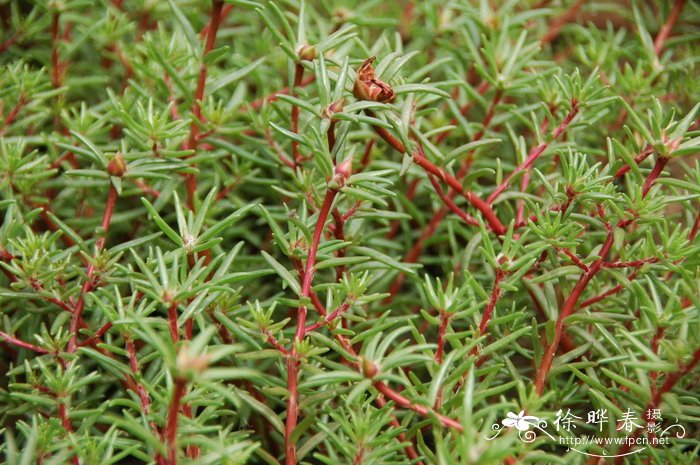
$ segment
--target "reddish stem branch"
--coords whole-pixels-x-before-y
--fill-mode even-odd
[[[407,439],[406,435],[402,432],[396,435],[397,440],[401,443],[405,443],[407,445],[404,448],[406,456],[417,465],[425,465],[422,461],[417,460],[419,457],[411,441]],[[401,429],[402,427],[395,415],[392,413],[390,417],[390,423],[394,428]],[[381,396],[377,396],[374,401],[374,402],[379,408],[383,408],[387,403],[385,399]]]
[[[58,404],[58,415],[62,426],[65,431],[69,434],[74,433],[74,429],[71,422],[69,417],[68,408],[66,404],[70,399],[68,393],[63,395],[59,395]],[[80,465],[80,461],[77,455],[73,454],[71,460],[74,465]],[[60,399],[60,397],[66,397],[65,401]]]
[[[415,263],[421,255],[424,243],[433,235],[442,221],[450,210],[456,213],[464,220],[471,224],[467,218],[459,213],[460,211],[451,199],[461,192],[450,184],[451,188],[445,197],[440,196],[446,204],[435,213],[429,222],[404,258],[404,261],[408,263]],[[482,121],[482,129],[476,133],[472,139],[473,142],[481,139],[490,125],[495,114],[495,109],[503,97],[503,91],[499,89],[495,93],[484,118]],[[389,290],[390,296],[385,299],[385,303],[391,302],[400,289],[406,278],[405,273],[399,273],[394,280]],[[457,175],[457,180],[461,179],[466,175],[470,168],[473,160],[474,150],[472,150],[466,156],[461,165]],[[479,94],[485,92],[488,88],[488,83],[483,82],[479,87]],[[398,150],[403,144],[398,145],[387,140],[392,146]],[[392,230],[394,233],[398,231],[398,222]],[[389,132],[385,130],[383,132],[390,137],[393,138]],[[378,130],[382,128],[375,127],[375,130],[382,135]],[[468,111],[465,107],[464,112]],[[446,199],[450,199],[449,203]]]
[[[485,310],[484,311],[479,327],[479,332],[482,336],[486,331],[487,327],[492,314],[501,293],[501,287],[500,285],[506,274],[503,270],[497,268],[492,291],[489,301]]]
[[[435,360],[438,364],[438,365],[442,364],[444,352],[445,340],[446,333],[447,327],[449,323],[450,318],[450,314],[443,310],[440,310],[439,313],[440,319],[440,323],[438,329],[437,348],[435,356]]]
[[[598,254],[600,258],[593,263],[588,272],[583,272],[560,312],[555,326],[554,337],[552,342],[546,347],[545,352],[537,372],[535,382],[535,388],[538,395],[542,395],[551,366],[564,330],[564,320],[574,312],[577,303],[586,287],[590,281],[598,272],[602,267],[603,263],[613,244],[614,238],[612,228],[608,233],[605,241],[599,253]]]
[[[654,41],[654,49],[657,56],[661,54],[665,43],[668,38],[673,27],[685,6],[686,0],[676,0],[673,5],[668,18],[666,22],[659,31]]]
[[[176,343],[179,341],[179,337],[178,316],[177,311],[178,303],[174,301],[168,308],[168,319],[171,336],[172,341]]]
[[[653,146],[647,145],[634,159],[635,163],[638,165],[647,158],[654,152]],[[616,172],[614,177],[618,178],[630,171],[631,167],[628,165],[624,165]]]
[[[289,394],[287,401],[287,413],[285,429],[285,441],[286,465],[297,465],[296,450],[296,445],[293,440],[292,436],[298,420],[298,378],[300,365],[297,355],[296,343],[304,339],[306,332],[306,326],[307,307],[303,303],[299,308],[297,314],[297,323],[295,335],[295,343],[292,347],[287,363],[288,378],[287,387]],[[326,193],[323,203],[319,211],[317,221],[314,230],[302,281],[301,298],[311,298],[311,287],[315,270],[316,257],[320,243],[322,233],[329,215],[332,204],[337,194],[337,190],[329,188]]]
[[[463,432],[463,426],[458,422],[450,418],[440,414],[429,408],[422,405],[415,404],[405,397],[392,389],[383,382],[378,381],[373,384],[375,388],[387,398],[393,401],[399,406],[413,411],[424,417],[430,417],[435,416],[444,426],[452,428],[460,432]]]
[[[658,157],[655,164],[650,173],[646,179],[642,188],[642,195],[645,197],[663,171],[669,159],[665,157]]]
[[[611,289],[599,295],[589,299],[581,303],[580,308],[585,308],[594,304],[612,295],[619,293],[624,287],[621,283]],[[627,279],[631,281],[635,279],[637,275],[638,270],[634,270]]]
[[[135,345],[131,339],[127,336],[125,336],[125,343],[132,373],[133,382],[130,386],[138,395],[143,411],[144,416],[149,415],[151,403],[149,394],[144,385],[138,382],[139,374],[139,367]],[[155,421],[150,421],[150,425],[156,435],[159,436],[160,432],[158,426]],[[156,463],[159,465],[164,465],[165,462],[163,457],[159,453],[156,456]]]
[[[284,347],[280,343],[268,329],[264,329],[263,332],[267,337],[267,342],[286,357],[290,357],[290,352]]]
[[[543,46],[553,41],[560,33],[562,28],[573,19],[574,19],[585,2],[585,0],[576,0],[578,1],[563,14],[553,21],[551,23],[547,32],[540,41]]]
[[[346,337],[340,334],[333,332],[334,337],[347,353],[351,355],[354,359],[348,357],[347,355],[341,354],[348,362],[354,364],[358,371],[363,371],[357,353]],[[405,433],[401,433],[396,436],[399,441],[408,443],[405,447],[406,456],[411,460],[415,460],[419,457],[411,443],[406,438]],[[326,315],[327,313],[315,294],[312,289],[311,296],[312,300],[318,311],[321,315]],[[383,408],[386,404],[386,402],[381,396],[374,398],[374,402],[379,408]],[[396,428],[401,428],[400,424],[393,414],[391,416],[391,425]],[[423,465],[423,462],[419,461],[415,465]]]
[[[62,65],[60,61],[58,46],[59,44],[59,28],[60,12],[55,10],[52,14],[51,25],[51,43],[52,49],[51,53],[52,71],[52,84],[54,88],[58,88],[62,86]]]
[[[107,322],[101,327],[91,336],[78,344],[78,347],[92,346],[99,342],[103,335],[106,334],[113,325],[113,322]]]
[[[562,249],[558,248],[558,250],[565,254],[566,256],[570,258],[573,263],[580,268],[585,272],[588,272],[589,270],[588,266],[584,263],[573,253],[567,249]],[[605,263],[604,266],[606,265]]]
[[[500,221],[491,207],[474,193],[470,191],[465,191],[460,182],[453,176],[445,172],[431,162],[425,157],[419,153],[412,155],[413,160],[416,164],[424,169],[427,173],[431,174],[446,183],[455,191],[463,197],[482,214],[492,230],[497,234],[504,234],[506,229]],[[378,126],[372,126],[376,133],[381,137],[393,148],[402,154],[406,154],[406,150],[402,142],[397,139],[385,128]],[[367,111],[368,116],[373,116],[372,112]]]
[[[664,337],[665,329],[663,326],[658,326],[656,331],[651,341],[651,349],[654,354],[658,356],[659,352],[659,347],[661,339]],[[655,393],[657,388],[657,383],[658,371],[654,370],[650,372],[651,385],[652,393]]]
[[[478,226],[479,222],[473,217],[459,208],[449,196],[445,194],[442,188],[437,181],[433,175],[427,175],[430,181],[436,192],[440,198],[447,206],[451,210],[456,214],[464,221],[468,224]]]
[[[68,344],[68,352],[73,352],[77,349],[79,327],[85,303],[85,295],[93,290],[95,286],[94,278],[95,268],[94,263],[88,263],[86,270],[87,278],[82,287],[77,301],[72,311],[70,326],[72,337]],[[95,257],[99,256],[104,247],[114,209],[118,195],[116,188],[110,183],[109,189],[101,223],[102,235],[97,239],[95,249]]]
[[[505,226],[500,221],[491,207],[474,193],[470,191],[465,191],[460,182],[454,177],[443,171],[420,154],[413,154],[414,162],[428,172],[439,178],[446,183],[469,202],[478,210],[479,210],[490,227],[497,235],[505,234],[506,230]]]
[[[439,310],[440,322],[438,328],[437,347],[435,355],[435,360],[438,365],[442,365],[445,347],[447,329],[451,315],[444,310]],[[442,388],[439,388],[434,405],[434,409],[439,409],[442,403]]]
[[[4,120],[0,128],[0,136],[4,135],[5,131],[10,124],[14,121],[21,110],[25,105],[29,101],[23,94],[19,98],[17,103]]]
[[[691,229],[688,238],[691,243],[695,238],[697,234],[700,229],[700,213],[698,213]]]
[[[12,345],[30,350],[39,354],[47,354],[52,353],[47,350],[43,348],[30,343],[24,341],[16,337],[10,335],[4,332],[0,331],[0,339],[4,340],[7,343]]]
[[[662,396],[666,393],[670,392],[682,378],[691,372],[700,361],[700,347],[694,351],[693,357],[687,364],[680,367],[673,373],[668,374],[664,383],[654,394],[651,400],[647,405],[645,411],[658,408],[662,400]],[[633,441],[626,441],[620,449],[615,460],[616,465],[622,464],[624,459],[624,455],[630,451]],[[638,427],[632,437],[637,438],[644,429]]]
[[[571,101],[572,108],[562,122],[554,131],[549,142],[544,142],[530,151],[524,162],[517,167],[514,171],[509,174],[506,178],[494,191],[487,199],[487,204],[492,204],[501,193],[507,189],[513,177],[522,172],[530,169],[535,162],[551,144],[555,140],[565,131],[579,112],[578,102],[575,100]]]
[[[325,316],[325,318],[321,321],[313,324],[307,325],[305,329],[305,333],[308,333],[317,329],[331,322],[339,316],[346,312],[351,306],[351,302],[346,300],[335,310],[331,313]]]
[[[199,129],[199,125],[203,120],[201,108],[201,103],[204,98],[204,94],[207,74],[206,56],[213,48],[221,20],[222,10],[224,4],[224,0],[212,0],[211,16],[207,28],[206,40],[201,59],[200,70],[196,88],[193,98],[191,110],[195,117],[190,126],[190,131],[186,146],[187,150],[196,150],[198,141]],[[188,205],[190,210],[194,210],[194,205],[196,194],[197,182],[195,173],[188,173],[185,178],[188,197]]]
[[[4,53],[6,50],[19,40],[20,35],[14,35],[1,44],[0,45],[0,54]]]
[[[607,268],[617,268],[636,267],[640,267],[646,264],[651,263],[655,263],[659,261],[659,257],[649,257],[643,259],[625,262],[606,262],[603,266]]]
[[[225,20],[229,15],[233,9],[234,4],[225,4],[221,11],[219,23]],[[204,27],[200,33],[200,37],[203,39],[208,37],[213,24],[210,22]]]
[[[555,326],[554,339],[547,347],[542,360],[536,374],[535,383],[536,391],[540,396],[543,392],[547,378],[564,330],[564,320],[575,311],[577,303],[589,282],[603,267],[606,258],[613,244],[614,236],[612,227],[607,224],[608,230],[606,239],[598,253],[599,258],[591,265],[588,271],[583,272],[566,301],[560,312]],[[654,167],[644,182],[643,193],[644,198],[662,172],[668,159],[659,156]],[[617,227],[624,228],[632,223],[631,219],[618,221]]]
[[[168,451],[168,465],[177,465],[178,446],[177,443],[178,418],[181,402],[186,390],[186,381],[182,378],[176,378],[174,381],[173,395],[168,408],[167,422],[165,430],[165,435]]]

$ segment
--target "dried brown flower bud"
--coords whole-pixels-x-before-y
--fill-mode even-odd
[[[344,99],[341,98],[341,99],[329,105],[324,111],[323,117],[327,118],[331,118],[333,114],[338,113],[343,111],[344,107]]]
[[[126,171],[126,164],[120,152],[117,152],[113,159],[109,163],[107,167],[108,173],[112,176],[118,177],[122,177]]]
[[[395,94],[392,88],[386,83],[375,77],[375,72],[372,63],[377,57],[372,56],[363,62],[363,63],[357,71],[353,91],[354,96],[358,99],[363,100],[367,100],[379,102],[390,102],[395,98]]]
[[[360,358],[360,362],[362,373],[365,377],[371,379],[375,377],[379,374],[379,368],[376,363],[370,360],[364,358]]]
[[[303,45],[297,50],[297,54],[300,60],[304,60],[311,61],[316,57],[316,50],[315,46],[311,45]]]

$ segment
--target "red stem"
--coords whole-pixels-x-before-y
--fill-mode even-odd
[[[178,317],[177,310],[178,302],[173,302],[168,309],[168,317],[169,325],[171,336],[172,342],[178,342],[179,338]]]
[[[54,88],[58,88],[62,86],[62,72],[58,48],[59,40],[59,27],[60,11],[54,11],[52,15],[51,26],[51,40],[52,50],[51,54],[52,66],[52,84]]]
[[[700,347],[694,351],[693,357],[689,363],[678,368],[675,372],[668,374],[664,383],[654,394],[651,400],[646,406],[645,411],[652,409],[658,408],[662,399],[663,394],[670,392],[681,379],[692,371],[700,361]],[[623,455],[630,451],[632,441],[626,441],[618,452],[618,456],[615,460],[616,465],[622,464],[624,459]],[[632,438],[637,438],[644,428],[637,428]]]
[[[655,164],[650,173],[646,179],[643,186],[642,191],[643,196],[646,196],[649,191],[653,186],[655,182],[661,174],[667,163],[669,159],[665,157],[658,157]]]
[[[182,378],[176,378],[174,381],[174,385],[172,398],[168,408],[168,414],[165,434],[168,450],[168,465],[177,465],[178,448],[177,443],[178,415],[181,402],[186,390],[186,381]]]
[[[661,54],[666,40],[667,40],[673,27],[685,6],[686,0],[676,0],[670,12],[669,17],[656,36],[654,43],[654,49],[657,56]]]
[[[451,188],[445,197],[440,196],[446,203],[445,207],[439,209],[433,216],[430,221],[404,258],[404,262],[413,263],[417,261],[422,252],[424,242],[432,236],[450,209],[469,223],[466,218],[461,215],[453,202],[449,202],[445,199],[452,199],[460,190]],[[484,118],[482,121],[482,129],[473,137],[472,141],[478,141],[484,136],[486,129],[490,126],[495,110],[503,95],[503,91],[499,89],[495,93]],[[383,302],[388,303],[392,301],[395,295],[397,295],[406,277],[404,273],[399,273],[390,287],[390,296]],[[465,158],[457,175],[457,179],[462,179],[470,169],[473,158],[474,151],[472,150]],[[379,129],[384,129],[375,127],[375,131],[382,135],[382,132],[387,136],[395,140],[393,143],[384,136],[381,136],[397,150],[404,145],[398,141],[386,130],[380,132]],[[484,81],[479,87],[479,93],[482,94],[488,89],[488,84]],[[395,228],[391,231],[398,231],[398,223],[394,223]],[[463,108],[465,114],[468,108]]]
[[[72,337],[68,344],[68,352],[73,352],[77,349],[79,326],[81,320],[85,302],[84,298],[86,294],[92,291],[95,285],[94,278],[95,267],[92,263],[88,263],[86,270],[87,278],[82,287],[77,301],[73,309],[70,324],[70,329]],[[102,218],[101,227],[103,231],[101,236],[97,239],[95,249],[96,247],[95,257],[99,256],[103,249],[109,229],[111,220],[118,195],[116,188],[110,183],[109,189]]]
[[[113,322],[107,322],[101,327],[91,336],[87,339],[79,343],[78,346],[79,347],[91,346],[97,343],[106,332],[113,326]]]
[[[355,360],[348,357],[341,353],[348,362],[353,363],[360,372],[362,369],[357,360],[358,354],[348,340],[343,335],[333,332],[333,336],[338,342]],[[403,443],[408,443],[405,447],[406,456],[412,460],[416,459],[419,457],[411,443],[406,438],[405,433],[400,433],[397,437],[398,440]],[[327,312],[313,290],[311,292],[311,298],[319,314],[326,316]],[[380,409],[386,405],[386,401],[380,396],[374,399],[374,402]],[[392,413],[391,418],[391,423],[393,427],[400,428],[401,426],[395,416]],[[423,465],[423,462],[419,461],[414,464],[417,465]],[[297,264],[295,260],[295,267]]]
[[[58,412],[62,427],[68,434],[72,434],[75,431],[70,420],[67,407],[64,401],[60,399],[58,401]],[[73,454],[71,460],[74,465],[80,465],[80,461],[77,455]]]
[[[639,155],[634,158],[635,163],[638,165],[647,158],[654,152],[652,145],[647,145],[640,153]],[[625,165],[618,169],[615,175],[615,178],[618,178],[630,171],[631,167],[629,165]]]
[[[27,342],[1,331],[0,332],[0,339],[4,340],[7,343],[12,345],[30,350],[39,354],[47,354],[51,353],[51,352],[43,348]]]
[[[19,39],[19,35],[14,35],[16,36],[11,37],[1,44],[0,45],[0,55],[4,52],[11,46]]]
[[[207,68],[205,57],[213,48],[221,20],[221,16],[224,0],[212,0],[211,17],[208,26],[205,44],[201,59],[200,70],[196,89],[193,98],[191,110],[195,117],[190,126],[190,132],[186,147],[187,150],[196,150],[198,141],[199,129],[199,124],[203,119],[201,109],[201,101],[203,100],[207,75]],[[197,181],[195,173],[188,173],[185,178],[188,197],[188,205],[190,210],[194,210],[194,204],[196,195]]]
[[[496,272],[492,292],[489,301],[485,310],[482,316],[482,319],[479,326],[479,331],[482,336],[486,331],[489,321],[499,297],[501,293],[501,289],[500,285],[505,276],[505,272],[500,269],[496,269]]]
[[[453,189],[462,196],[478,210],[479,210],[490,227],[497,235],[505,234],[506,229],[490,206],[475,194],[473,192],[464,190],[460,182],[454,177],[443,171],[426,158],[419,154],[414,154],[413,157],[415,163],[448,184]]]
[[[464,221],[468,224],[478,226],[479,222],[473,217],[459,208],[449,196],[445,194],[442,188],[437,181],[432,175],[427,175],[436,192],[440,198],[447,206],[451,210],[456,214]],[[442,215],[440,218],[443,219]]]
[[[583,272],[560,312],[555,327],[554,340],[546,349],[541,363],[536,375],[535,384],[536,392],[540,395],[542,394],[547,377],[564,330],[564,320],[574,312],[578,301],[589,282],[598,272],[603,266],[606,258],[613,244],[613,230],[609,227],[608,233],[605,241],[599,253],[599,259],[592,264],[587,272]],[[659,157],[644,183],[642,191],[642,197],[645,197],[655,182],[661,174],[668,160],[666,157]],[[617,227],[627,227],[633,220],[619,220]]]
[[[438,329],[437,348],[435,356],[435,360],[438,364],[438,365],[442,364],[443,356],[444,352],[445,338],[447,327],[449,323],[450,316],[445,310],[440,310],[439,314],[440,316],[440,323]]]
[[[541,38],[541,44],[545,45],[553,41],[560,33],[562,28],[569,22],[576,17],[579,11],[585,2],[585,0],[578,0],[574,5],[569,8],[566,12],[552,22],[546,34]]]
[[[567,249],[557,249],[559,250],[570,258],[573,263],[580,268],[585,272],[588,272],[589,270],[588,266],[580,260],[577,256]],[[604,264],[605,267],[608,264]]]
[[[4,135],[6,129],[15,119],[28,100],[24,95],[21,95],[18,100],[17,104],[15,106],[4,120],[0,128],[0,136]]]
[[[603,263],[613,244],[614,238],[612,228],[608,233],[605,241],[599,253],[599,259],[592,264],[588,272],[583,272],[560,312],[555,326],[554,337],[553,341],[546,347],[544,355],[536,375],[535,384],[536,391],[538,395],[542,395],[551,366],[564,330],[564,320],[574,312],[577,303],[586,287],[590,281],[598,272],[602,267]]]
[[[651,344],[651,348],[654,354],[658,356],[659,352],[659,347],[661,339],[664,337],[665,329],[663,326],[658,326],[656,331],[652,339]],[[658,373],[656,370],[652,370],[650,374],[652,393],[655,393],[657,388],[656,381],[657,381]]]
[[[267,337],[267,341],[277,350],[282,353],[285,357],[289,357],[290,356],[290,352],[284,347],[280,344],[278,340],[270,333],[268,329],[264,329],[263,332]]]
[[[445,182],[454,190],[480,211],[493,231],[497,234],[504,234],[506,229],[490,206],[475,194],[470,191],[465,191],[460,182],[453,176],[445,172],[431,162],[419,153],[417,153],[412,156],[414,162],[428,173],[433,175]],[[385,128],[378,126],[372,126],[376,133],[381,137],[393,148],[403,154],[407,153],[403,143],[397,139]],[[367,111],[368,116],[374,116],[372,112]]]
[[[700,229],[700,213],[698,213],[689,234],[688,238],[691,243],[695,238],[697,234]]]
[[[604,267],[609,268],[617,268],[636,267],[640,267],[648,263],[656,263],[659,259],[656,257],[651,257],[638,260],[625,262],[608,262],[604,263]]]
[[[392,400],[398,405],[402,407],[413,411],[424,417],[430,417],[435,416],[444,426],[452,428],[460,432],[463,432],[463,426],[458,422],[450,418],[440,414],[425,406],[412,403],[411,401],[389,387],[383,382],[378,381],[374,383],[374,387],[388,399]]]
[[[402,432],[396,436],[397,440],[401,443],[405,443],[406,444],[404,448],[406,455],[410,460],[414,461],[415,465],[424,465],[423,461],[417,460],[419,457],[412,443],[407,439],[406,435]],[[390,423],[394,428],[401,429],[402,427],[395,415],[392,412]],[[383,408],[386,404],[386,400],[381,396],[377,396],[374,401],[374,402],[379,408]]]
[[[307,325],[305,329],[305,333],[308,333],[317,329],[331,322],[339,316],[348,310],[351,305],[351,302],[345,301],[335,310],[331,313],[325,316],[325,317],[322,321],[313,324]]]
[[[573,100],[571,109],[565,118],[552,134],[552,138],[548,142],[544,142],[530,151],[525,161],[521,164],[512,172],[505,179],[494,191],[487,199],[487,204],[492,204],[501,193],[507,189],[512,178],[516,175],[524,171],[529,170],[536,160],[540,157],[553,141],[557,139],[569,126],[579,111],[578,102]]]
[[[292,435],[297,425],[298,417],[298,381],[299,363],[296,345],[293,345],[287,363],[288,378],[287,387],[289,394],[287,402],[287,413],[285,429],[285,439],[286,465],[297,465],[296,446],[292,439]],[[316,257],[322,233],[329,215],[332,204],[338,191],[334,189],[328,189],[321,207],[313,234],[302,282],[301,298],[311,298],[311,286],[315,270]],[[295,335],[295,342],[300,342],[305,338],[306,326],[307,307],[303,303],[299,308],[297,314],[297,323]]]

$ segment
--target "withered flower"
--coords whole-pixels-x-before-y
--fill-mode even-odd
[[[110,176],[121,177],[125,174],[126,170],[126,164],[124,159],[121,153],[117,152],[113,159],[108,163],[107,170]]]
[[[379,102],[390,102],[395,98],[395,94],[392,88],[386,83],[375,77],[375,71],[371,63],[377,58],[374,55],[363,62],[363,63],[357,71],[353,91],[354,96],[358,99],[363,100],[367,100]]]

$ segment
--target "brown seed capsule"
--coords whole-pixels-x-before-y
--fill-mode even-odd
[[[122,177],[126,171],[126,164],[120,152],[117,152],[113,159],[109,163],[107,167],[108,173],[112,176],[118,177]]]
[[[392,88],[386,83],[375,77],[375,72],[372,63],[377,57],[372,56],[363,62],[363,63],[357,71],[353,91],[354,96],[358,99],[363,100],[367,100],[379,102],[390,102],[395,98],[395,94]]]

